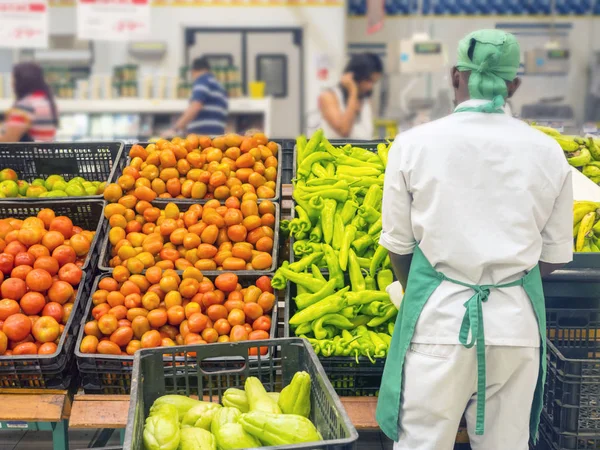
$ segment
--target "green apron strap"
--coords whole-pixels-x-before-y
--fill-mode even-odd
[[[490,293],[490,289],[496,289],[505,288],[523,285],[523,278],[510,283],[495,285],[474,285],[455,280],[441,274],[443,280],[472,289],[475,293],[464,305],[466,309],[461,325],[459,336],[459,342],[466,348],[472,348],[476,343],[477,361],[477,398],[476,435],[483,435],[485,424],[486,369],[485,346],[484,323],[483,318],[482,303],[487,301]],[[467,339],[471,333],[471,341]]]

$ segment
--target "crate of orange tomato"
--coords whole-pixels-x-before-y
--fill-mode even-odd
[[[2,297],[0,304],[0,388],[43,388],[66,389],[75,373],[73,352],[79,324],[83,314],[84,302],[88,297],[92,276],[83,269],[94,264],[93,257],[99,232],[102,228],[102,209],[104,201],[76,201],[30,202],[7,202],[0,211],[0,290]]]
[[[269,276],[252,276],[229,273],[205,277],[197,268],[189,267],[180,275],[177,271],[153,266],[143,274],[131,274],[124,268],[116,268],[112,273],[98,276],[92,289],[91,300],[87,306],[78,336],[75,353],[84,391],[93,394],[128,394],[130,390],[134,353],[141,348],[169,347],[175,345],[210,344],[216,342],[230,342],[275,338],[277,317],[277,293],[272,290]]]
[[[153,265],[166,269],[184,270],[189,267],[194,267],[207,274],[218,274],[223,270],[255,275],[273,272],[277,266],[279,227],[279,204],[264,199],[260,204],[255,199],[240,200],[235,197],[230,197],[222,203],[214,198],[203,205],[197,204],[179,205],[172,203],[159,207],[127,195],[117,202],[106,205],[104,212],[110,227],[101,245],[99,268],[108,272],[122,266],[132,273],[141,273]]]
[[[189,135],[185,138],[176,137],[170,141],[161,139],[154,143],[137,143],[125,147],[124,152],[127,156],[127,164],[115,184],[121,188],[121,193],[114,187],[109,190],[108,197],[115,199],[127,194],[133,194],[141,200],[153,201],[163,206],[172,201],[181,204],[204,203],[211,199],[224,200],[231,196],[241,199],[244,194],[249,193],[255,194],[257,199],[267,199],[276,202],[280,199],[282,170],[280,166],[281,146],[260,133],[249,136],[243,136],[232,134],[211,138],[204,136]]]

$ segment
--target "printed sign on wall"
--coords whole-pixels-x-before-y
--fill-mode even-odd
[[[0,0],[0,47],[19,48],[47,48],[48,44],[48,6],[46,0]]]
[[[79,39],[114,41],[124,41],[140,39],[144,39],[150,36],[150,24],[151,20],[150,9],[150,0],[77,0],[77,35]]]

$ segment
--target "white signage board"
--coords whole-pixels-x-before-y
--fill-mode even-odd
[[[77,0],[77,38],[87,40],[122,41],[144,39],[150,37],[150,23],[151,19],[150,6],[150,0]]]
[[[0,0],[0,47],[17,48],[48,48],[48,7],[47,0]]]

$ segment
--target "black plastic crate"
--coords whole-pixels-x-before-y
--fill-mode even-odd
[[[132,384],[132,373],[134,356],[126,355],[85,354],[80,352],[80,346],[84,336],[84,325],[91,317],[91,312],[94,306],[90,300],[85,308],[75,348],[77,363],[82,380],[82,386],[86,394],[129,394]],[[271,322],[270,337],[275,338],[277,329],[278,303],[276,299],[271,315]],[[238,275],[239,282],[245,287],[256,281],[259,276]],[[100,280],[111,275],[110,273],[104,273],[95,278],[89,297],[96,291]],[[278,291],[274,290],[274,294],[277,300]],[[207,276],[213,280],[216,276]],[[166,349],[161,346],[161,350]]]
[[[169,203],[173,202],[179,205],[204,204],[211,199],[172,198],[156,198],[152,203],[159,207],[164,206]],[[281,144],[278,142],[279,148],[277,158],[278,162],[276,183],[275,192],[275,197],[266,199],[258,199],[261,200],[270,200],[274,202],[279,202],[281,197],[282,171],[282,166],[283,152]],[[145,142],[140,142],[136,144],[127,144],[124,149],[123,156],[124,162],[123,167],[129,164],[130,160],[129,155],[130,150],[133,145],[140,145],[145,147],[151,143]]]
[[[378,396],[385,364],[385,358],[377,358],[373,364],[367,357],[359,356],[357,361],[354,356],[336,356],[326,357],[319,355],[318,357],[326,372],[330,381],[338,395],[343,396]],[[283,328],[285,337],[295,337],[290,329],[289,322],[290,317],[297,312],[296,306],[293,299],[296,295],[296,284],[288,282],[286,287],[286,291]]]
[[[275,207],[275,219],[273,241],[273,248],[271,253],[272,259],[272,263],[271,267],[265,270],[252,270],[234,271],[239,275],[258,276],[272,273],[278,268],[279,241],[280,207],[279,203],[273,202]],[[98,252],[99,253],[98,268],[102,271],[111,271],[114,269],[110,265],[112,246],[109,240],[109,233],[107,229],[103,238],[99,243],[99,247]],[[178,206],[181,212],[185,212],[193,203],[181,204],[175,202]],[[223,272],[222,270],[216,270],[214,271],[202,271],[206,276],[217,275]],[[161,210],[167,205],[157,205]]]
[[[550,419],[544,411],[540,420],[539,435],[539,441],[533,450],[596,450],[600,449],[600,434],[572,433],[566,433],[562,432],[557,428],[553,426]]]
[[[553,329],[556,333],[562,331],[562,336],[555,335],[548,340],[548,372],[546,381],[544,401],[544,409],[553,427],[560,433],[584,434],[586,435],[595,434],[600,441],[600,339],[597,335],[598,315],[597,310],[574,310],[572,317],[566,317],[566,313],[561,315],[565,322],[588,321],[578,328],[572,325],[561,329],[552,328],[548,331],[550,336]],[[552,340],[559,337],[555,344]],[[549,312],[550,317],[555,313]]]
[[[312,405],[310,418],[324,438],[318,442],[275,447],[279,449],[350,450],[355,448],[358,435],[310,345],[301,339],[278,339],[273,340],[242,342],[231,344],[222,344],[142,350],[136,354],[134,365],[134,377],[124,446],[124,450],[141,450],[144,421],[154,400],[165,394],[198,395],[208,401],[221,401],[223,392],[230,387],[243,388],[245,379],[250,376],[256,376],[263,382],[268,391],[279,391],[290,382],[296,371],[307,371],[312,377],[311,398]],[[250,349],[258,349],[262,346],[268,346],[271,355],[276,353],[278,357],[268,358],[260,357],[253,359],[247,355]],[[215,361],[225,356],[233,358],[225,362]],[[183,354],[183,361],[179,363],[180,355]]]
[[[41,209],[49,208],[54,211],[56,216],[65,216],[71,219],[74,225],[80,227],[85,230],[95,231],[95,235],[90,247],[90,249],[82,267],[83,270],[89,269],[95,270],[98,260],[99,253],[97,246],[102,240],[105,232],[103,211],[105,203],[103,200],[68,199],[36,199],[30,202],[23,202],[19,199],[6,200],[0,203],[0,219],[8,218],[25,219],[32,216],[36,216]]]
[[[82,177],[90,181],[99,181],[109,183],[116,181],[117,174],[124,167],[123,142],[113,141],[115,142],[83,142],[61,143],[12,143],[0,144],[0,169],[9,168],[16,171],[20,179],[30,182],[37,178],[45,179],[49,176],[54,174],[63,176],[67,181],[75,177]],[[102,199],[102,195],[74,197],[78,199]],[[37,198],[20,198],[19,201],[37,201]],[[10,199],[0,199],[3,202]]]
[[[72,378],[77,375],[75,360],[73,352],[84,308],[84,304],[90,293],[91,276],[84,272],[78,288],[77,294],[71,314],[60,339],[55,353],[51,355],[22,355],[0,356],[0,388],[29,388],[66,389],[70,386]]]

